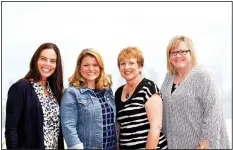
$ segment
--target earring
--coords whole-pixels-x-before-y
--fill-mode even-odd
[[[139,75],[143,74],[141,73],[143,72],[139,71]]]

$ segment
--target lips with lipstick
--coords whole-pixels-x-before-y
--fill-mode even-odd
[[[124,73],[125,75],[129,75],[133,72],[131,71],[125,71]]]
[[[91,76],[96,75],[96,73],[94,72],[89,72],[87,73],[86,74],[86,75]]]
[[[184,61],[184,59],[178,59],[174,61],[177,63],[185,62]]]
[[[41,70],[43,73],[48,73],[52,70],[51,69],[42,67]]]

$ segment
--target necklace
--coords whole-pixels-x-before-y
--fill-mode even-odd
[[[125,98],[128,99],[130,95],[128,94],[130,93],[126,92]]]
[[[129,83],[129,87],[134,89],[141,81],[142,79],[139,80],[139,81],[135,83],[130,85]],[[125,94],[125,98],[128,99],[129,99],[130,95],[130,91],[129,93],[128,90],[124,90],[126,91]]]

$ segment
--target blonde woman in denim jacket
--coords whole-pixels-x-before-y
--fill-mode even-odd
[[[115,123],[116,113],[115,102],[113,94],[111,87],[111,77],[105,74],[104,65],[101,57],[98,52],[92,49],[84,49],[79,56],[77,61],[76,68],[74,73],[69,79],[69,87],[65,91],[62,99],[61,106],[61,120],[64,137],[67,144],[68,148],[75,149],[116,149],[116,132]]]

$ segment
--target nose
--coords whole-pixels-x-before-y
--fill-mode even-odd
[[[46,60],[45,63],[46,65],[50,65],[52,63],[48,60]]]
[[[176,56],[177,57],[181,57],[182,55],[178,52]]]
[[[127,69],[131,66],[130,65],[126,63],[125,66],[126,70]]]
[[[90,65],[89,68],[89,70],[93,70],[94,69],[93,66]]]

